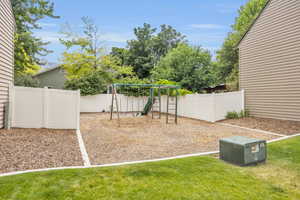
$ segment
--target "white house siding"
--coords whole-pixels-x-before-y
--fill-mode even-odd
[[[3,128],[4,122],[4,106],[8,99],[8,91],[9,85],[13,80],[13,66],[14,60],[13,62],[14,55],[13,57],[14,47],[13,43],[14,33],[14,18],[12,10],[10,0],[1,0],[0,3],[0,128]]]

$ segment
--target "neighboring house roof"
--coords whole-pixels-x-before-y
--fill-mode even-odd
[[[239,47],[240,43],[241,43],[248,33],[252,28],[256,22],[260,17],[266,8],[270,3],[272,0],[267,0],[266,4],[265,5],[262,9],[261,11],[252,23],[247,30],[243,35],[242,37],[237,44],[236,47]]]
[[[42,72],[39,72],[33,76],[35,77],[48,72],[52,71],[56,69],[61,68],[61,67],[59,64],[58,66],[49,68],[46,69],[41,71]]]

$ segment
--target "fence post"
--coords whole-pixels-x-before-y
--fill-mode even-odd
[[[42,125],[43,123],[43,128],[48,128],[48,107],[49,103],[48,102],[49,100],[48,87],[44,87],[43,92],[43,121]]]
[[[14,87],[13,83],[10,83],[9,86],[9,98],[8,105],[5,105],[9,107],[8,108],[6,111],[8,112],[6,116],[7,117],[6,126],[6,127],[8,130],[11,129],[13,120],[14,100]]]
[[[214,93],[212,93],[212,97],[213,107],[212,105],[213,109],[212,108],[213,112],[213,116],[212,114],[213,118],[212,122],[216,122],[216,94]]]
[[[77,104],[76,106],[77,108],[77,115],[76,113],[77,119],[77,130],[80,130],[80,90],[77,90],[76,95],[77,102],[76,100]]]
[[[242,109],[245,110],[245,91],[243,88],[241,92],[242,98]]]

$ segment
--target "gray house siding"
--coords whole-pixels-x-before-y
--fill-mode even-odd
[[[260,16],[239,44],[239,54],[240,88],[245,90],[245,105],[253,116],[269,118],[300,121],[300,29],[300,0],[270,0],[270,1]]]
[[[15,25],[14,18],[11,6],[11,2],[8,0],[1,0],[0,3],[0,128],[3,128],[4,124],[4,106],[8,101],[8,96],[9,86],[13,81],[13,76],[14,56],[14,42],[13,44],[14,36],[14,31]]]
[[[41,88],[42,87],[47,87],[55,89],[62,89],[64,88],[64,84],[66,80],[65,76],[65,72],[59,67],[55,67],[57,68],[51,69],[49,70],[36,75],[34,77],[39,80]]]

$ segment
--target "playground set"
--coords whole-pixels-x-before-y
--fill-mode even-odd
[[[162,95],[166,95],[167,99],[165,112],[166,116],[166,124],[170,123],[173,118],[175,124],[177,124],[178,120],[177,114],[178,108],[178,90],[180,87],[176,85],[147,84],[123,84],[119,83],[110,85],[110,92],[112,95],[110,110],[110,120],[114,119],[113,118],[113,114],[116,113],[118,122],[120,127],[120,114],[125,114],[132,113],[132,116],[136,117],[148,115],[151,111],[152,119],[161,119],[162,113]],[[125,111],[120,109],[123,108],[121,98],[119,100],[120,94],[126,98],[126,107]],[[138,103],[137,109],[134,109],[134,102]],[[174,116],[174,118],[170,117],[170,116]]]

